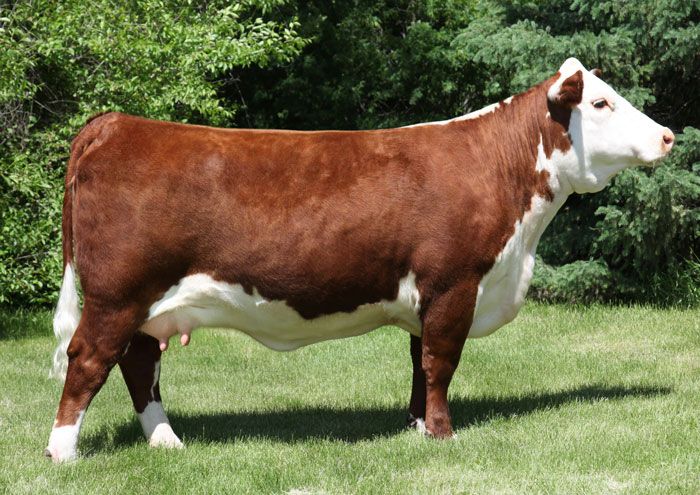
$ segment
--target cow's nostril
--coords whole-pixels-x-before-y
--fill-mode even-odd
[[[666,130],[663,135],[663,140],[664,144],[668,146],[672,145],[675,139],[675,137],[672,131],[668,130]]]

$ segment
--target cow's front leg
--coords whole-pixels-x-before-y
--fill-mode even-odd
[[[77,443],[83,416],[91,401],[106,380],[110,371],[124,350],[135,330],[136,312],[130,308],[115,311],[96,307],[86,302],[79,324],[67,350],[69,361],[66,378],[56,417],[45,454],[55,462],[61,462],[74,459],[77,455]]]
[[[476,294],[476,285],[453,289],[435,298],[424,313],[422,341],[422,365],[426,379],[426,406],[425,427],[429,435],[438,438],[447,438],[453,435],[447,399],[448,387],[459,362],[464,343],[471,324]]]
[[[124,356],[120,359],[119,364],[144,433],[151,446],[158,447],[182,448],[183,444],[173,431],[170,425],[162,405],[159,386],[161,350],[157,339],[139,332],[134,335]]]
[[[422,366],[422,347],[421,338],[411,335],[410,338],[410,349],[413,369],[412,380],[412,387],[407,424],[408,428],[416,428],[423,431],[425,427],[426,397],[426,382],[425,373]]]

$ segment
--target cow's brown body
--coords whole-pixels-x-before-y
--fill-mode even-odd
[[[487,273],[536,196],[552,201],[547,172],[535,170],[539,143],[546,154],[571,147],[567,132],[569,109],[548,103],[545,93],[557,76],[482,116],[443,124],[364,132],[311,132],[228,130],[154,121],[112,112],[92,120],[74,141],[67,175],[64,214],[64,262],[75,264],[83,288],[85,309],[69,348],[68,376],[55,425],[73,425],[116,363],[120,364],[137,411],[160,397],[153,369],[161,357],[157,340],[139,332],[153,303],[182,278],[199,272],[258,293],[269,300],[283,300],[306,320],[339,312],[352,312],[361,305],[396,298],[400,279],[413,272],[420,295],[421,337],[412,336],[414,383],[409,413],[414,418],[425,418],[428,432],[441,438],[452,434],[446,392],[471,325],[480,280]]]

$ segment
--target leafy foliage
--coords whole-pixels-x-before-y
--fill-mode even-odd
[[[298,14],[303,35],[313,41],[294,62],[284,67],[267,70],[252,69],[240,72],[238,84],[228,93],[232,99],[242,94],[247,108],[237,115],[236,121],[240,126],[297,128],[302,129],[325,128],[343,129],[387,127],[440,118],[462,112],[466,96],[475,94],[476,76],[463,68],[457,51],[450,46],[457,32],[475,18],[475,0],[421,1],[360,0],[349,2],[330,2],[323,0],[293,3],[283,15]]]
[[[606,263],[600,260],[586,261],[579,260],[556,268],[546,264],[539,256],[537,262],[537,269],[531,282],[530,295],[541,300],[571,303],[588,303],[609,298],[613,292],[613,277]]]
[[[596,227],[600,233],[594,244],[594,250],[607,260],[610,266],[637,279],[642,279],[651,272],[666,271],[683,259],[688,259],[696,252],[700,253],[700,155],[700,131],[688,127],[680,137],[678,148],[662,167],[655,168],[650,172],[640,169],[627,170],[619,176],[607,194],[609,203],[598,208],[596,213],[599,217]]]

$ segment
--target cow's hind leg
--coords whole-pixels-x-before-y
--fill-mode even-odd
[[[66,378],[56,417],[45,454],[56,462],[74,459],[77,455],[77,444],[81,423],[85,412],[93,398],[105,382],[111,369],[115,365],[137,328],[136,310],[129,308],[117,310],[97,307],[86,302],[78,327],[68,347],[68,365]]]
[[[175,447],[179,448],[183,446],[181,441],[172,430],[162,405],[159,388],[161,350],[157,339],[139,332],[134,335],[124,356],[120,359],[119,364],[145,435],[151,446]]]
[[[422,345],[421,338],[411,335],[410,338],[410,348],[413,368],[412,383],[412,388],[407,425],[410,428],[416,428],[419,430],[425,430],[426,392],[426,380],[425,373],[422,366]]]

